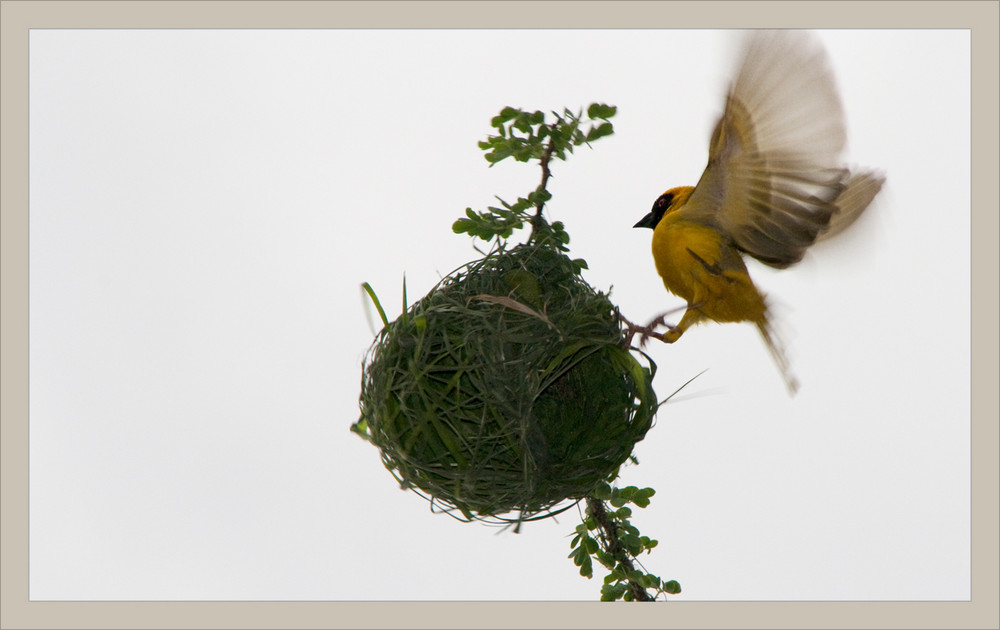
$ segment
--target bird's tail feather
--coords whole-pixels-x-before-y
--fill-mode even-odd
[[[836,199],[837,210],[831,217],[828,225],[817,237],[816,241],[822,241],[837,235],[855,222],[858,218],[871,203],[882,187],[885,181],[885,175],[880,171],[870,170],[853,173],[846,183],[845,188]]]
[[[790,395],[793,396],[797,393],[799,387],[799,383],[791,371],[790,364],[781,344],[768,320],[764,318],[755,323],[784,380],[788,389]]]

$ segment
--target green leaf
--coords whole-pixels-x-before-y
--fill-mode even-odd
[[[663,584],[662,590],[669,594],[678,594],[682,592],[680,584],[676,580],[671,580]]]
[[[522,212],[534,206],[535,204],[531,199],[531,194],[529,194],[528,198],[518,198],[514,205],[510,207],[513,212]]]
[[[605,500],[611,497],[611,493],[612,491],[611,486],[607,483],[602,481],[594,490],[591,495],[594,499],[601,500]]]
[[[373,289],[369,283],[367,281],[361,285],[374,304],[382,322],[383,322],[383,326],[388,326],[388,319]],[[404,311],[406,305],[404,303]]]
[[[616,601],[621,598],[626,593],[628,588],[627,585],[622,584],[606,584],[602,587],[601,594],[601,601]]]
[[[591,142],[596,140],[613,134],[614,132],[612,123],[606,122],[598,126],[589,130],[586,136],[586,141]]]
[[[649,498],[655,494],[655,490],[652,488],[645,488],[641,489],[637,489],[631,500],[634,504],[642,508],[644,508],[648,506],[650,502]]]
[[[599,549],[593,556],[604,566],[609,569],[612,569],[615,565],[616,561],[614,557],[610,554]],[[613,579],[610,575],[608,578]]]
[[[622,544],[631,556],[638,556],[642,551],[642,545],[639,538],[634,535],[623,535],[621,539]]]
[[[619,596],[615,590],[615,588],[609,584],[605,584],[603,588],[601,588],[601,602],[611,602],[618,601]]]
[[[364,439],[370,441],[370,436],[369,434],[366,420],[362,418],[357,422],[351,425],[350,430],[354,432]]]
[[[640,495],[637,495],[632,498],[631,502],[641,508],[644,508],[648,506],[650,502],[648,498]]]
[[[519,109],[507,106],[503,108],[498,115],[491,119],[491,126],[498,128],[502,128],[505,123],[517,117],[521,113]]]
[[[544,203],[550,200],[552,196],[548,190],[542,189],[536,189],[536,190],[528,194],[526,201],[532,206],[536,206],[540,203]],[[555,228],[557,224],[561,227],[562,224],[558,222],[554,222],[551,226]]]
[[[589,106],[587,110],[587,116],[592,119],[607,119],[612,117],[616,114],[617,108],[616,106],[610,106],[603,104],[594,103]]]
[[[475,223],[467,219],[458,219],[453,223],[452,228],[453,232],[457,234],[466,233],[471,233],[475,228]]]

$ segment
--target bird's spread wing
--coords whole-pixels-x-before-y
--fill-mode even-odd
[[[708,165],[683,211],[726,232],[741,250],[770,265],[782,268],[800,260],[806,249],[828,225],[837,208],[835,201],[844,189],[848,172],[839,163],[846,136],[842,109],[826,54],[820,44],[807,33],[798,31],[755,31],[746,41],[738,70],[727,96],[725,109],[712,134]]]

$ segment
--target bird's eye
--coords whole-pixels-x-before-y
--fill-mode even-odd
[[[665,194],[660,197],[658,201],[658,205],[662,208],[667,208],[671,203],[673,198],[673,194]]]

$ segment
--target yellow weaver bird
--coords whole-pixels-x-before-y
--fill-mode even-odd
[[[847,139],[842,109],[825,50],[809,33],[795,31],[756,31],[745,40],[737,71],[727,94],[724,111],[711,136],[708,164],[696,186],[671,187],[654,202],[652,210],[633,227],[653,228],[652,251],[657,270],[667,290],[688,302],[680,322],[662,334],[653,332],[662,317],[640,331],[672,344],[692,325],[703,321],[755,323],[792,393],[799,387],[771,326],[767,300],[751,280],[743,259],[744,253],[770,266],[783,269],[801,260],[809,245],[842,231],[858,217],[882,188],[883,174],[871,170],[853,174],[839,160]]]

